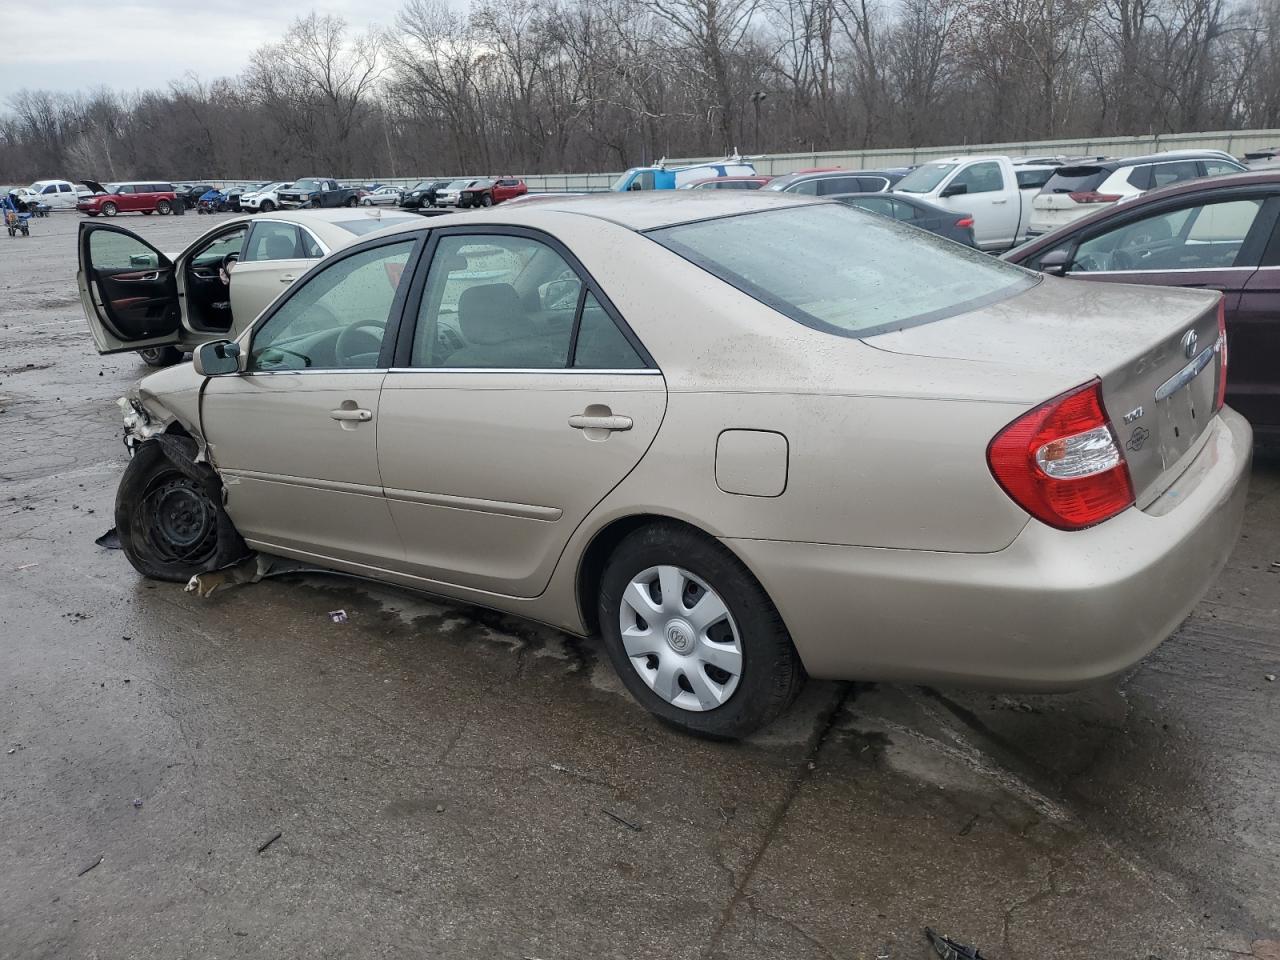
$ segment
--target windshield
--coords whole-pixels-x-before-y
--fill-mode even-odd
[[[921,193],[930,193],[950,173],[957,168],[958,164],[940,163],[931,163],[919,167],[909,173],[892,188],[896,192]]]
[[[310,179],[305,179],[294,182],[294,189],[302,192],[320,190],[320,185],[318,181]]]
[[[460,190],[469,185],[472,181],[465,179],[450,181],[445,189],[450,190]]]
[[[339,221],[333,224],[357,236],[361,236],[386,227],[412,222],[421,222],[421,218],[416,216],[384,215],[380,217],[368,217],[346,221]]]
[[[421,192],[428,190],[435,181],[428,181],[424,180],[417,183],[411,188],[412,191]]]
[[[834,203],[763,211],[663,228],[648,233],[659,243],[754,298],[805,325],[841,336],[864,337],[957,315],[1006,298],[1039,282],[1035,275],[974,250],[919,231],[907,225]]]

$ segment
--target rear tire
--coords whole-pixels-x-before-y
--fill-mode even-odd
[[[166,367],[180,362],[183,358],[183,353],[175,347],[167,345],[140,349],[136,352],[147,365],[154,367]]]
[[[168,216],[172,211],[171,203],[167,200],[161,200],[157,203],[156,212],[163,216]]]
[[[112,202],[107,202],[102,205],[101,210],[102,214],[108,217],[115,217],[118,212],[118,208],[116,204]]]
[[[803,685],[806,675],[782,618],[754,576],[725,546],[678,523],[662,523],[646,527],[627,536],[608,559],[601,582],[597,611],[606,650],[624,685],[644,707],[663,721],[690,734],[717,739],[743,738],[772,721],[792,703]],[[720,602],[727,613],[699,627],[695,611],[704,598]],[[662,597],[658,578],[675,569],[682,593],[678,600]],[[635,598],[637,587],[654,607],[650,620],[638,615],[625,597]],[[716,664],[736,665],[736,674]],[[715,663],[698,655],[705,650]],[[622,639],[625,620],[629,639]],[[698,691],[712,698],[704,702]]]
[[[250,553],[214,495],[221,488],[216,475],[207,464],[190,464],[191,470],[180,468],[166,455],[159,439],[142,443],[127,466],[118,489],[115,508],[116,529],[127,560],[145,577],[173,582],[186,582],[195,574],[225,566]],[[194,441],[165,438],[164,442],[182,445],[194,453]]]
[[[346,201],[345,206],[348,207],[355,207],[357,204],[357,198],[353,196]]]

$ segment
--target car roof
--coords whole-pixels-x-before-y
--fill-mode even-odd
[[[1102,210],[1074,221],[1057,230],[1047,233],[1017,249],[1030,251],[1050,248],[1061,240],[1056,239],[1116,215],[1126,214],[1156,203],[1161,203],[1180,196],[1219,192],[1253,186],[1280,185],[1280,169],[1267,171],[1252,171],[1183,181],[1164,187],[1148,191],[1121,204],[1110,205]]]
[[[486,225],[538,226],[553,214],[570,214],[598,219],[638,232],[697,221],[823,202],[824,198],[765,191],[660,190],[632,192],[604,192],[514,206],[502,204],[486,209],[483,217],[471,211],[434,217],[421,223],[406,224],[378,232],[383,236],[392,232],[421,229],[429,224],[432,228],[452,226]],[[305,213],[299,219],[307,220]]]

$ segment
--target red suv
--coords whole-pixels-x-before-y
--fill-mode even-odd
[[[458,208],[473,207],[487,207],[526,194],[527,186],[523,180],[511,178],[480,180],[460,192],[457,204]]]
[[[154,212],[164,215],[171,214],[177,202],[175,190],[171,183],[150,181],[117,183],[106,186],[91,180],[81,181],[94,192],[91,196],[82,196],[75,208],[93,217],[99,214],[113,218],[117,213],[138,212],[148,215]]]

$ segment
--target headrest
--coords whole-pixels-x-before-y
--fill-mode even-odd
[[[295,259],[297,254],[295,242],[288,237],[281,234],[271,234],[265,239],[265,251],[267,259],[278,260]]]
[[[462,334],[469,343],[479,345],[491,345],[529,335],[528,323],[518,295],[513,286],[504,282],[470,287],[463,292],[458,301],[458,319]]]

